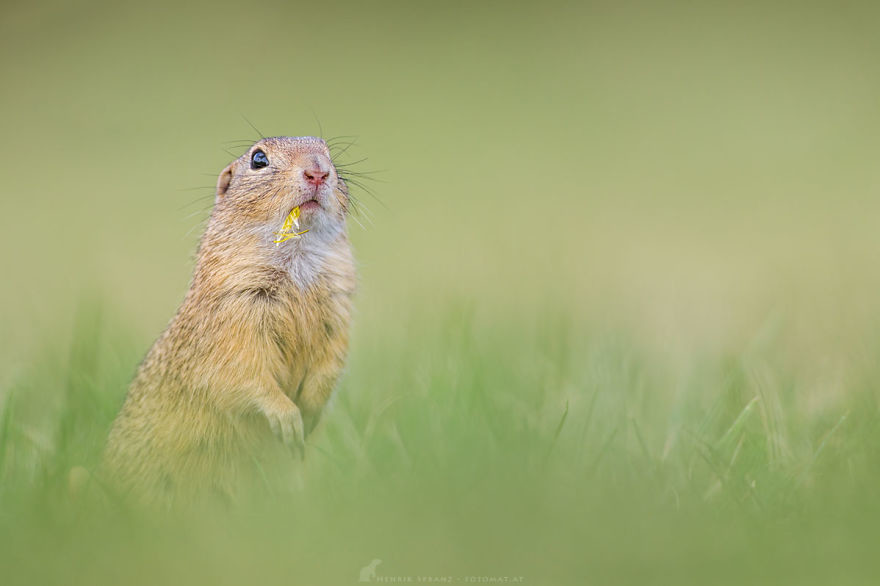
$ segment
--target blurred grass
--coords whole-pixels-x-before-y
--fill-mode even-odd
[[[7,5],[0,9],[0,135],[0,275],[0,583],[349,583],[375,557],[379,576],[524,576],[526,583],[871,583],[874,577],[880,336],[880,204],[877,200],[879,9],[870,2],[671,2],[364,4],[121,4],[60,1]],[[176,519],[103,510],[69,500],[66,484],[71,465],[93,465],[134,368],[186,292],[193,252],[219,171],[254,134],[244,115],[266,134],[355,135],[358,141],[342,158],[382,180],[371,184],[385,205],[360,192],[374,219],[352,227],[361,279],[350,367],[322,429],[316,434],[298,487],[279,487],[275,498],[222,513],[196,512]]]
[[[176,516],[120,510],[69,499],[67,475],[73,465],[92,466],[139,351],[95,304],[85,303],[67,356],[50,351],[11,389],[12,414],[3,426],[0,526],[5,583],[261,583],[350,583],[372,558],[382,559],[379,576],[521,576],[533,583],[868,583],[874,574],[873,536],[878,513],[874,497],[878,458],[876,374],[865,372],[863,383],[844,390],[833,403],[812,415],[799,410],[802,388],[774,355],[775,339],[737,355],[704,357],[688,376],[673,376],[663,358],[633,338],[549,319],[530,325],[513,320],[492,330],[479,327],[479,315],[465,303],[448,305],[433,313],[414,308],[404,325],[361,334],[348,374],[323,428],[314,436],[298,485],[273,487],[275,495],[228,510],[205,510]]]

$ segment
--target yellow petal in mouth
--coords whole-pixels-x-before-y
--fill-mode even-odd
[[[294,226],[298,231],[299,227],[300,206],[295,206],[285,220],[280,231],[276,232],[276,238],[273,242],[277,245],[286,241],[300,236],[308,231],[308,229],[298,232],[294,230]]]

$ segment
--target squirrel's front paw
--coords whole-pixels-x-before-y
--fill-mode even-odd
[[[302,416],[298,407],[292,402],[288,400],[288,404],[270,411],[264,412],[273,433],[300,458],[303,456],[304,448],[304,428]]]

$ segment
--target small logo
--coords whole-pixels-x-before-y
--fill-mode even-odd
[[[373,559],[369,564],[361,568],[359,575],[359,582],[370,582],[376,579],[376,567],[383,562],[379,559]]]

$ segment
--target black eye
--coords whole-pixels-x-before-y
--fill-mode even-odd
[[[265,153],[261,150],[257,150],[253,152],[251,159],[251,168],[256,169],[263,168],[269,165],[268,159]]]

